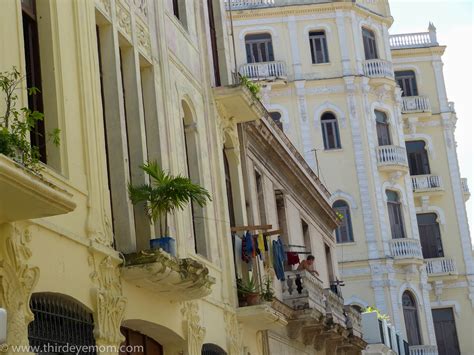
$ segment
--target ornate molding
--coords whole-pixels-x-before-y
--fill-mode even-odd
[[[120,29],[124,32],[130,37],[131,35],[131,15],[129,11],[119,2],[117,2],[116,5],[116,15],[118,24]]]
[[[137,38],[138,44],[142,51],[150,58],[151,58],[151,46],[150,35],[148,30],[140,21],[136,21],[136,28]]]
[[[237,355],[242,354],[242,349],[241,351],[243,345],[242,332],[243,331],[242,326],[238,321],[236,313],[233,311],[226,311],[224,315],[226,330],[227,340],[229,352],[229,355]]]
[[[120,331],[120,327],[123,319],[126,305],[126,299],[122,294],[119,266],[115,263],[110,255],[99,261],[94,255],[90,255],[89,260],[90,265],[93,266],[93,271],[90,276],[97,286],[94,290],[96,305],[96,310],[94,314],[95,320],[95,327],[94,332],[96,340],[98,344],[109,344],[117,345],[123,342],[124,338]]]
[[[183,303],[183,308],[182,306],[181,312],[184,318],[183,325],[183,331],[186,337],[188,344],[188,354],[200,354],[201,351],[206,330],[201,324],[199,313],[199,307],[196,301],[188,301]]]
[[[21,231],[18,227],[13,224],[4,224],[0,229],[0,305],[6,308],[8,315],[7,343],[11,346],[28,345],[28,325],[34,318],[29,306],[32,292],[39,278],[39,268],[29,266],[28,261],[32,254],[28,246],[31,236],[28,229]]]

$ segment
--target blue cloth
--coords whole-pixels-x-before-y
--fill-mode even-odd
[[[285,258],[285,254],[282,242],[281,241],[279,237],[278,240],[272,242],[273,250],[273,265],[277,278],[281,281],[285,281],[284,264]]]

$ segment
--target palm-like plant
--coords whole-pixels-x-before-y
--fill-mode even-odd
[[[180,175],[176,176],[171,175],[162,169],[155,160],[145,164],[140,167],[150,178],[150,183],[137,186],[129,184],[128,188],[129,192],[129,197],[133,204],[145,203],[145,211],[149,219],[154,223],[159,220],[160,237],[165,236],[168,231],[168,224],[167,215],[177,210],[183,210],[190,201],[196,203],[202,207],[211,199],[209,192],[204,188],[194,183],[188,178]]]

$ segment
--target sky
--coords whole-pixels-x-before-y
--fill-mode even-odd
[[[390,6],[394,22],[390,30],[390,34],[417,32],[426,32],[430,21],[434,24],[437,30],[438,43],[448,46],[443,57],[445,78],[448,100],[454,101],[458,120],[455,135],[458,144],[457,148],[460,167],[462,177],[467,177],[472,197],[467,203],[467,209],[471,232],[474,233],[474,104],[473,79],[474,55],[474,30],[473,26],[474,12],[474,0],[390,0]],[[470,240],[474,240],[472,234]]]

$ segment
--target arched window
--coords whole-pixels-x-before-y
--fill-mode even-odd
[[[272,119],[277,126],[282,130],[283,130],[283,124],[281,120],[281,113],[277,111],[272,111],[274,112],[269,112],[269,114]]]
[[[433,258],[444,257],[443,247],[442,243],[440,230],[439,225],[437,221],[437,215],[434,213],[428,213],[424,214],[417,214],[417,220],[419,233],[420,237],[420,241],[424,258]]]
[[[121,354],[135,354],[158,355],[162,355],[164,354],[162,345],[150,337],[143,334],[139,332],[125,327],[121,327],[121,331],[125,338],[123,345],[127,347],[134,347],[133,351],[125,352],[121,352]]]
[[[401,205],[398,193],[394,191],[388,190],[386,191],[387,201],[387,205],[392,237],[394,239],[401,238],[405,238],[405,231],[402,212]]]
[[[378,141],[379,146],[391,145],[391,139],[390,135],[389,126],[386,113],[382,111],[376,110],[375,109],[376,125]]]
[[[261,33],[259,34],[249,34],[245,36],[245,42],[247,58],[247,63],[267,62],[274,61],[274,57],[271,34],[265,33]]]
[[[202,348],[202,350],[201,354],[204,355],[227,355],[227,354],[223,349],[218,346],[214,344],[204,344]]]
[[[325,112],[321,117],[321,122],[324,145],[326,150],[333,149],[340,149],[341,147],[338,124],[337,120],[334,114],[330,112]]]
[[[198,134],[196,124],[191,110],[187,103],[183,100],[182,105],[184,115],[183,119],[184,131],[183,133],[184,137],[187,170],[187,174],[190,180],[199,185],[201,185],[201,178],[199,162],[199,145]],[[207,257],[207,248],[205,228],[204,208],[195,202],[191,202],[191,207],[193,231],[196,253]]]
[[[421,345],[421,336],[418,317],[418,313],[416,304],[415,300],[413,296],[409,291],[404,291],[402,298],[402,302],[405,325],[409,345]]]
[[[396,71],[395,74],[395,78],[397,82],[402,91],[402,96],[418,96],[418,92],[417,87],[415,72],[411,70],[406,70],[408,71]]]
[[[313,64],[325,63],[329,63],[329,58],[325,31],[313,31],[309,33],[310,46],[312,61]]]
[[[375,59],[379,58],[378,57],[377,52],[376,40],[374,32],[366,28],[363,28],[362,31],[363,42],[365,57],[366,60]]]
[[[421,141],[407,141],[406,144],[407,153],[410,171],[410,175],[426,175],[430,174],[430,168],[428,155],[426,149],[426,145],[424,141],[420,140]]]
[[[28,325],[28,336],[30,345],[40,347],[45,349],[49,347],[69,345],[72,346],[84,346],[92,348],[95,344],[95,340],[93,332],[94,328],[92,313],[88,310],[80,303],[62,295],[41,293],[37,293],[32,295],[30,303],[30,307],[34,315],[34,320]],[[79,354],[95,354],[95,351],[87,352],[86,348]],[[52,349],[50,353],[56,353]]]
[[[342,219],[341,224],[336,230],[336,242],[341,243],[354,242],[352,225],[349,205],[345,201],[341,200],[334,201],[333,208],[340,214]]]

